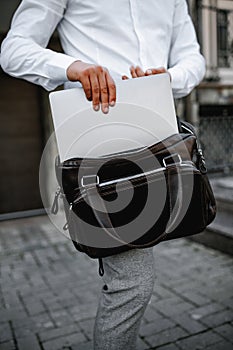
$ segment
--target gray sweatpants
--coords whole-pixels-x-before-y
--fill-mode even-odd
[[[152,293],[154,282],[154,265],[153,248],[147,248],[145,249],[136,249],[112,256],[103,259],[104,271],[103,282],[108,286],[106,291],[103,287],[99,305],[94,330],[94,350],[136,350],[136,342],[141,320]]]

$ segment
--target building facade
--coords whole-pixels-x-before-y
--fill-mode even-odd
[[[232,172],[233,168],[233,0],[189,0],[188,2],[190,11],[195,25],[202,52],[206,60],[206,75],[204,80],[200,85],[183,103],[185,107],[183,110],[186,118],[193,122],[198,128],[199,134],[207,160],[207,164],[210,172],[216,173],[227,173]]]

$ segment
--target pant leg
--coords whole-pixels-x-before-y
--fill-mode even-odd
[[[154,267],[153,248],[147,248],[145,249],[136,249],[112,256],[103,259],[104,271],[103,281],[107,286],[107,290],[102,289],[94,330],[94,350],[136,350],[136,342],[141,320],[152,293],[154,282]]]

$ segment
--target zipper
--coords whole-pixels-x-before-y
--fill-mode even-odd
[[[61,190],[60,186],[59,186],[56,191],[55,194],[54,200],[51,208],[51,213],[53,214],[57,214],[59,208],[58,204],[58,200],[60,193],[61,195]]]
[[[104,182],[99,184],[98,187],[103,187],[113,185],[119,183],[126,182],[130,180],[136,180],[141,177],[152,175],[157,173],[162,172],[167,168],[164,167],[163,167],[156,169],[152,170],[142,173],[130,176],[125,177],[118,179],[116,179]]]
[[[118,179],[116,179],[104,182],[99,184],[98,187],[103,187],[120,183],[132,180],[136,180],[142,177],[148,176],[165,171],[168,168],[166,167],[160,167],[160,168],[152,170],[142,173],[126,177]],[[190,164],[179,164],[180,167],[190,167]],[[173,163],[171,166],[177,165]]]
[[[140,182],[140,181],[143,177],[148,176],[152,177],[151,181],[153,181],[153,175],[158,174],[162,174],[168,168],[162,167],[157,169],[145,172],[146,173],[137,174],[135,175],[113,180],[100,183],[100,184],[96,185],[97,191],[99,187],[101,190],[102,188],[101,196],[103,195],[104,196],[113,193],[115,193],[115,189],[113,189],[110,187],[116,184],[120,184],[122,187],[117,189],[119,190],[117,191],[123,191],[127,189],[128,187],[127,185],[128,181],[133,180],[138,182],[134,185],[134,187],[138,187],[144,184],[144,182]],[[178,164],[180,165],[178,166],[183,168],[183,170],[190,171],[191,168],[192,173],[200,173],[200,171],[194,167],[194,165],[190,162],[186,164]],[[83,200],[83,196],[85,196],[85,192],[80,191],[77,197],[72,202],[73,206],[77,205],[79,202]],[[170,166],[170,168],[172,167],[176,168],[174,164]],[[71,209],[72,211],[72,207],[71,205]]]

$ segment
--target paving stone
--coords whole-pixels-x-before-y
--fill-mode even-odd
[[[172,316],[172,320],[175,322],[184,329],[190,334],[198,333],[205,330],[206,328],[206,326],[199,322],[191,318],[189,314],[182,313],[184,314],[177,314]]]
[[[80,328],[77,324],[74,324],[64,327],[55,328],[48,330],[43,331],[39,333],[39,337],[42,342],[60,337],[71,334],[78,333],[80,332]]]
[[[175,325],[176,324],[172,321],[168,319],[158,319],[160,320],[149,322],[151,323],[145,324],[140,328],[140,333],[139,331],[140,336],[144,337],[158,333],[169,328],[173,328]]]
[[[189,290],[187,291],[182,293],[181,296],[182,297],[189,300],[194,304],[197,306],[203,306],[203,305],[211,303],[211,299],[206,296],[199,294],[197,291],[193,290]]]
[[[25,325],[24,327],[18,328],[14,330],[14,333],[17,340],[30,336],[35,333],[36,333],[36,329],[34,325]]]
[[[225,282],[223,282],[213,285],[212,285],[210,281],[206,286],[202,288],[202,294],[204,294],[211,299],[217,302],[224,304],[225,300],[227,299],[231,299],[231,306],[233,309],[233,304],[232,285],[233,285],[232,281],[229,281],[229,276],[233,275],[232,274],[232,272],[226,275],[225,276]]]
[[[8,341],[0,344],[0,349],[3,350],[16,350],[16,346],[13,340],[9,341]]]
[[[37,337],[33,335],[29,335],[29,336],[22,338],[18,339],[17,343],[18,349],[19,350],[41,350],[41,348],[38,341]]]
[[[170,298],[174,297],[174,293],[170,290],[167,288],[166,288],[160,284],[159,285],[160,279],[159,282],[158,280],[156,284],[155,282],[154,291],[155,295],[158,295],[159,297],[164,299],[165,298]]]
[[[90,304],[89,302],[89,305],[85,305],[85,307],[79,308],[77,313],[72,313],[73,309],[72,308],[71,312],[75,321],[79,321],[88,319],[93,318],[96,316],[97,308],[97,304]]]
[[[181,349],[179,348],[173,343],[171,344],[169,344],[164,346],[154,347],[149,349],[167,350],[177,350]]]
[[[90,342],[91,341],[83,343],[82,343],[74,345],[71,346],[71,350],[93,350],[94,346],[92,341]]]
[[[27,317],[27,315],[23,309],[21,308],[11,308],[7,309],[1,309],[0,312],[0,322],[4,322],[9,321],[13,319],[22,319]]]
[[[174,288],[176,292],[177,293],[181,294],[185,293],[189,291],[197,290],[198,291],[202,285],[202,283],[200,281],[196,280],[187,280],[187,283],[179,284],[176,286]]]
[[[233,348],[232,343],[226,341],[222,341],[217,343],[206,347],[205,350],[232,350]]]
[[[74,317],[68,313],[65,309],[61,309],[61,310],[52,311],[51,310],[50,315],[56,327],[61,327],[75,323],[74,322]]]
[[[59,350],[65,348],[65,347],[68,348],[72,346],[80,343],[84,343],[86,340],[85,336],[81,333],[76,333],[74,334],[62,337],[56,338],[56,339],[45,342],[43,342],[43,346],[44,350]]]
[[[32,252],[24,252],[23,257],[23,263],[24,261],[26,265],[31,267],[36,267],[38,266],[34,256]]]
[[[232,310],[228,309],[229,310],[225,310],[214,313],[205,317],[201,318],[201,322],[205,324],[210,327],[215,327],[225,323],[228,322],[232,321],[233,317],[233,313]]]
[[[94,324],[95,322],[95,318],[92,318],[87,320],[81,321],[80,320],[79,325],[82,330],[87,338],[90,339],[92,339],[93,335]]]
[[[208,304],[198,308],[194,308],[190,313],[191,317],[194,319],[200,319],[206,316],[210,315],[219,311],[223,311],[225,309],[224,306],[214,302],[210,304]]]
[[[229,298],[227,297],[225,298],[222,300],[221,299],[221,304],[225,305],[227,308],[231,308],[233,311],[233,297],[229,297]]]
[[[151,306],[152,307],[147,307],[147,308],[144,314],[143,319],[147,320],[145,321],[148,322],[152,322],[150,321],[161,319],[165,317],[159,313]]]
[[[54,300],[53,298],[47,298],[47,300],[43,298],[43,304],[45,305],[45,309],[46,311],[50,311],[51,312],[60,310],[67,306],[68,305],[65,305],[63,301],[61,304],[58,300],[57,302],[54,296]]]
[[[26,285],[28,286],[23,286],[19,291],[19,295],[21,299],[25,300],[27,298],[32,299],[36,297],[39,301],[40,298],[40,295],[44,293],[48,292],[48,286],[42,285],[43,286],[39,286],[33,287],[35,286]]]
[[[13,336],[11,328],[9,323],[1,323],[0,326],[0,343],[2,343],[8,341],[13,340]]]
[[[31,334],[33,334],[43,330],[48,330],[55,327],[54,326],[54,325],[47,314],[43,315],[41,315],[34,317],[29,317],[22,320],[21,321],[17,320],[13,320],[12,322],[12,326],[14,331],[14,333],[17,339],[25,337]]]
[[[35,301],[28,302],[28,301],[25,303],[27,311],[28,311],[29,315],[31,315],[31,316],[45,312],[45,308],[43,304],[38,300],[33,300]]]
[[[46,326],[51,324],[52,320],[49,314],[47,313],[41,313],[43,314],[36,315],[31,317],[31,318],[33,321],[35,325],[36,329],[40,329],[45,327]]]
[[[211,330],[202,333],[190,336],[185,339],[177,341],[177,346],[184,350],[190,349],[195,350],[199,350],[206,349],[208,345],[209,346],[212,346],[217,343],[222,341],[222,338]]]
[[[139,339],[138,337],[137,342],[136,350],[146,350],[150,348],[140,337]]]
[[[214,328],[214,331],[221,335],[223,337],[227,340],[229,340],[232,344],[233,342],[233,326],[230,324],[225,324],[223,325],[222,325],[218,327]],[[233,346],[232,347],[233,349]]]
[[[73,296],[69,298],[68,297],[66,298],[59,299],[59,303],[65,308],[69,308],[71,311],[72,307],[73,307],[78,304],[78,302],[77,297]],[[51,309],[53,310],[52,307]]]
[[[41,275],[37,274],[32,274],[34,275],[30,275],[29,278],[30,283],[34,288],[38,288],[39,286],[40,290],[42,288],[46,289],[46,285],[44,280],[43,279]]]
[[[24,308],[22,304],[16,291],[16,290],[9,289],[4,293],[3,297],[5,306],[7,309],[14,308],[18,309],[16,308],[24,309]]]
[[[152,346],[157,346],[163,345],[177,341],[179,339],[184,337],[188,335],[186,331],[179,327],[173,327],[175,328],[168,329],[161,332],[157,334],[150,336],[146,337],[145,340]]]
[[[183,313],[183,312],[188,310],[193,309],[193,305],[185,301],[178,297],[172,297],[174,298],[170,298],[158,301],[159,302],[156,302],[154,306],[157,311],[158,309],[158,311],[166,316],[170,317],[175,314]]]

